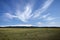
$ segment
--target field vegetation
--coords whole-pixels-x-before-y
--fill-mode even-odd
[[[60,28],[0,28],[0,40],[60,40]]]

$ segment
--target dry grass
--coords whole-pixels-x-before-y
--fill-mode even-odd
[[[0,40],[60,40],[60,28],[0,28]]]

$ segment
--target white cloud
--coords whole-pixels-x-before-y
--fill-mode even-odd
[[[14,25],[0,25],[0,27],[12,26],[24,26],[29,27],[34,25],[31,24],[18,24]]]
[[[49,22],[48,21],[45,23],[41,22],[37,22],[36,25],[36,26],[41,27],[47,27],[45,26],[50,27],[59,27],[60,26],[58,22],[53,21]]]
[[[43,4],[42,8],[40,8],[34,12],[34,14],[33,18],[38,18],[41,14],[42,13],[45,11],[46,11],[53,1],[54,0],[48,0]]]
[[[17,17],[9,13],[5,13],[5,17],[10,19],[14,19],[12,18]]]
[[[56,22],[50,22],[47,24],[56,24]]]
[[[47,17],[45,20],[49,21],[54,20],[57,18],[51,17]]]
[[[39,25],[42,25],[42,23],[40,22],[36,23]]]
[[[6,17],[9,19],[17,18],[22,21],[24,22],[28,22],[26,21],[29,20],[31,18],[32,14],[31,15],[32,10],[32,6],[29,4],[28,3],[25,7],[23,12],[22,12],[19,10],[16,11],[15,15],[13,15],[9,13],[5,13]]]
[[[41,18],[46,21],[51,21],[56,19],[56,18],[51,16],[49,12],[48,14],[43,15],[39,18],[41,19]]]
[[[28,22],[26,21],[31,18],[32,14],[31,16],[32,9],[31,5],[27,5],[25,8],[24,12],[20,12],[19,9],[16,14],[17,18],[24,22]]]
[[[27,4],[25,8],[23,9],[25,9],[24,12],[20,12],[19,9],[16,14],[17,18],[24,22],[26,22],[30,19],[33,18],[31,19],[38,17],[39,19],[40,14],[44,12],[51,4],[53,1],[54,0],[47,0],[43,5],[43,7],[37,10],[35,10],[37,11],[32,14],[31,15],[32,12],[32,8],[33,6],[29,4]]]
[[[43,26],[43,23],[42,22],[38,22],[37,21],[36,26],[41,27],[39,26]]]
[[[59,26],[59,23],[54,21],[50,21],[52,22],[47,22],[47,26]]]
[[[33,3],[31,6],[31,3],[27,3],[27,5],[23,8],[24,10],[22,13],[19,9],[19,6],[17,10],[16,8],[16,12],[15,15],[9,14],[11,13],[6,13],[6,16],[11,19],[16,18],[17,18],[22,21],[25,22],[26,22],[30,19],[32,18],[33,19],[38,17],[39,19],[40,14],[44,12],[45,10],[46,12],[46,9],[50,6],[53,1],[54,0],[48,0],[43,4],[42,8],[40,8],[33,13],[32,14]],[[47,20],[52,20],[54,18],[50,18],[48,17]],[[45,16],[42,17],[44,17],[48,16],[46,14]]]
[[[40,18],[44,18],[44,19],[48,17],[50,14],[49,13],[44,15]]]
[[[12,19],[17,17],[15,16],[10,13],[4,13],[4,15],[2,17],[3,21],[10,22],[11,22]]]

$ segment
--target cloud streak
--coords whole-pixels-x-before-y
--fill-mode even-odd
[[[54,0],[48,0],[43,4],[42,8],[40,8],[34,12],[34,14],[33,18],[38,18],[41,14],[42,13],[47,10],[50,5],[51,5]]]
[[[24,9],[23,7],[24,11],[22,13],[19,9],[19,6],[17,10],[16,8],[16,12],[15,15],[9,14],[11,13],[6,13],[7,17],[8,15],[10,19],[17,18],[22,21],[25,22],[26,22],[30,19],[32,19],[37,18],[35,19],[39,18],[39,17],[41,14],[42,13],[45,11],[46,11],[53,1],[54,0],[48,0],[43,4],[42,8],[40,8],[36,10],[32,13],[33,8],[34,4],[34,1],[32,5],[32,1],[31,3],[27,3],[27,5],[25,5]],[[50,19],[51,19],[51,18],[50,17]]]
[[[16,16],[13,15],[9,13],[6,13],[5,16],[10,19],[12,19],[16,17]]]
[[[49,12],[48,14],[46,14],[40,17],[43,19],[47,21],[51,21],[57,19],[54,17],[50,16]]]
[[[17,18],[24,22],[28,22],[26,21],[31,18],[32,14],[31,16],[32,9],[31,5],[28,4],[24,9],[25,9],[24,12],[20,12],[19,9],[16,14]]]

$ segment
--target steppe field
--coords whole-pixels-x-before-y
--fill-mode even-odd
[[[60,40],[60,28],[0,28],[0,40]]]

